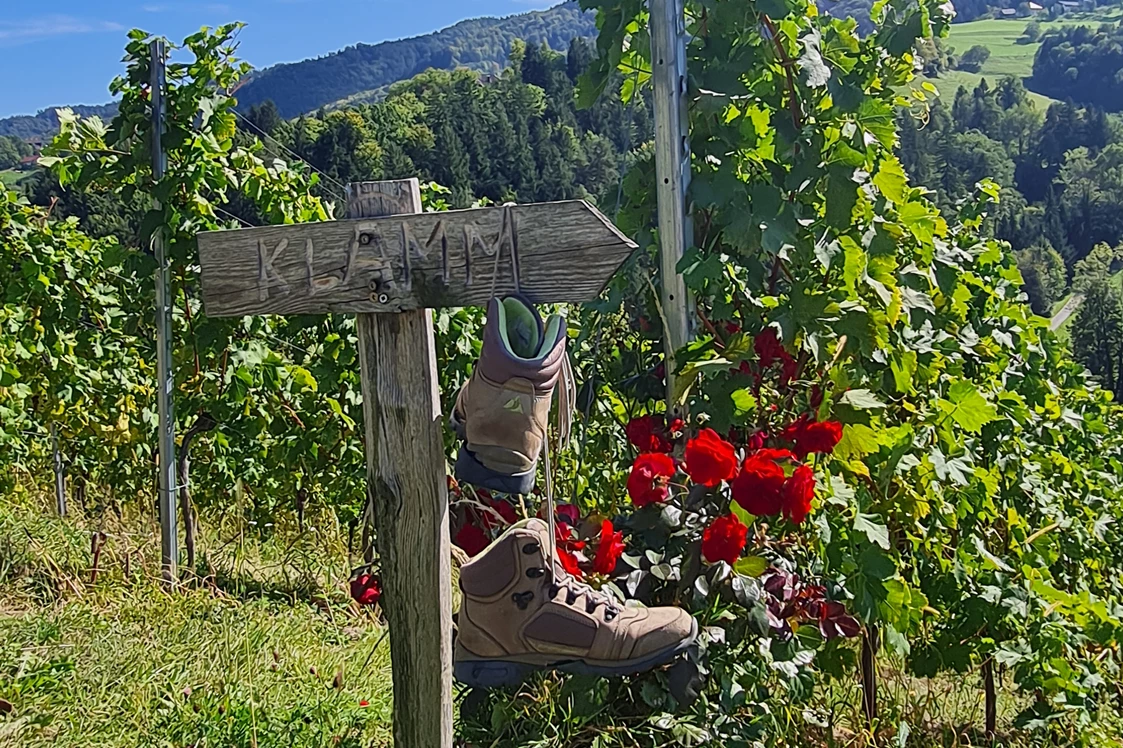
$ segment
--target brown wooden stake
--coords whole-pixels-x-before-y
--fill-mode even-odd
[[[988,658],[982,665],[982,671],[985,695],[985,731],[988,741],[994,742],[996,736],[997,722],[997,698],[994,671],[994,658]]]
[[[99,567],[101,553],[106,537],[102,532],[93,532],[91,538],[91,553],[92,559],[91,580],[91,585],[96,583]]]
[[[876,656],[879,632],[876,626],[870,626],[865,631],[862,638],[861,665],[863,711],[868,724],[872,725],[877,718],[877,691]]]
[[[453,722],[451,683],[452,633],[447,485],[432,313],[428,308],[391,314],[359,314],[358,327],[364,406],[368,487],[374,504],[392,657],[394,701],[394,743],[405,748],[452,748]],[[418,180],[350,184],[348,191],[348,212],[353,219],[422,211]]]

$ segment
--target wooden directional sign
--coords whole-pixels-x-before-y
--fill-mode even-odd
[[[535,303],[595,300],[613,273],[636,247],[599,212],[584,200],[423,214],[418,179],[348,185],[349,220],[202,233],[198,236],[203,300],[209,316],[356,312],[362,382],[368,493],[377,521],[379,553],[391,639],[394,689],[394,742],[401,748],[453,748],[452,730],[450,557],[443,432],[431,308],[487,304],[491,297],[520,289]]]
[[[432,308],[485,305],[492,295],[514,291],[516,273],[522,290],[536,303],[591,301],[598,296],[613,273],[637,246],[585,200],[568,201],[295,225],[208,232],[198,235],[202,277],[202,293],[207,315],[219,317],[263,314],[380,313]]]

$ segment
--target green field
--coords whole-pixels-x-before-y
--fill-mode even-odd
[[[950,103],[959,87],[974,88],[985,77],[992,86],[999,78],[1007,76],[1027,78],[1032,74],[1033,62],[1039,44],[1017,44],[1029,20],[1021,18],[1009,20],[988,19],[953,25],[947,42],[959,56],[975,45],[984,45],[992,53],[979,73],[960,71],[949,71],[936,78],[928,79],[939,89],[941,97]],[[1093,14],[1081,14],[1054,21],[1041,20],[1042,32],[1063,26],[1092,25],[1123,19],[1123,10],[1117,8]],[[1054,99],[1031,92],[1032,97],[1040,107],[1047,107]]]
[[[0,184],[9,188],[13,187],[21,180],[28,175],[27,173],[12,169],[7,170],[0,170]]]

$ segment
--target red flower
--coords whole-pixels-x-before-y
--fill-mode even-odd
[[[604,575],[611,575],[615,570],[620,557],[624,551],[626,546],[623,542],[623,533],[618,531],[614,532],[613,523],[609,520],[603,520],[602,527],[593,567],[595,572]]]
[[[711,487],[716,486],[723,481],[731,479],[736,474],[737,463],[733,445],[723,440],[714,430],[706,428],[702,430],[697,437],[688,441],[685,450],[685,469],[694,482]]]
[[[479,510],[481,526],[487,530],[503,529],[518,522],[518,515],[513,505],[505,499],[489,498],[484,501],[490,510]]]
[[[684,430],[685,426],[683,419],[679,418],[673,418],[667,430],[672,438],[676,438],[681,435]]]
[[[580,513],[578,507],[573,504],[562,504],[556,506],[556,519],[572,526],[577,524],[580,519]]]
[[[781,385],[786,385],[796,378],[798,367],[796,360],[784,351],[782,359],[782,369],[780,379]]]
[[[703,532],[701,551],[706,561],[713,563],[724,561],[731,565],[735,564],[744,548],[747,540],[748,528],[733,514],[717,517]]]
[[[558,558],[565,572],[571,576],[578,579],[583,578],[583,573],[580,568],[578,559],[574,553],[559,546],[556,548]]]
[[[809,454],[816,453],[831,453],[842,437],[843,425],[835,421],[816,422],[811,420],[811,416],[805,414],[787,427],[783,433],[783,438],[794,443],[794,451],[801,460]]]
[[[725,322],[725,328],[726,332],[732,335],[738,333],[742,330],[741,329],[740,325],[734,322]]]
[[[791,357],[777,338],[775,328],[767,327],[754,340],[754,350],[759,359],[761,368],[769,368],[775,361],[790,359]]]
[[[741,471],[732,483],[732,495],[734,500],[749,513],[758,516],[768,516],[779,514],[782,508],[781,494],[786,477],[783,469],[776,461],[772,454],[780,450],[761,450],[744,461]]]
[[[353,599],[361,606],[372,606],[378,603],[382,594],[381,581],[377,575],[363,574],[350,581],[350,592]]]
[[[630,443],[642,452],[653,452],[668,453],[672,451],[673,445],[667,437],[667,433],[664,416],[646,415],[631,420],[626,427],[626,433]]]
[[[361,707],[368,707],[369,705],[369,701],[365,700],[361,700],[359,703],[360,708]]]
[[[762,431],[751,434],[747,441],[747,449],[751,452],[763,449],[768,435]]]
[[[811,509],[811,504],[814,496],[815,482],[814,474],[811,468],[801,464],[783,486],[782,497],[782,508],[784,516],[799,525],[805,520]]]
[[[674,460],[670,456],[658,453],[639,454],[634,463],[627,484],[627,489],[634,505],[640,507],[665,501],[669,494],[667,484],[676,471]]]
[[[490,539],[484,530],[470,523],[467,523],[462,526],[453,539],[454,544],[464,550],[468,555],[473,557],[484,551],[490,543]]]
[[[575,532],[572,527],[565,524],[555,524],[555,539],[557,547],[570,551],[582,551],[586,548],[586,543],[576,537]]]

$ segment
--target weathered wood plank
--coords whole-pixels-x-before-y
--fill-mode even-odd
[[[521,290],[537,303],[593,301],[636,246],[586,201],[570,201],[376,218],[306,224],[205,232],[198,235],[205,309],[209,316],[236,316],[260,314],[312,314],[338,312],[394,312],[414,309],[485,305],[493,294],[514,292],[517,267]],[[397,207],[379,197],[378,209]]]
[[[365,424],[368,491],[373,500],[391,647],[394,700],[393,726],[394,744],[403,748],[452,748],[453,739],[450,551],[446,473],[431,309],[422,309],[393,314],[360,314],[358,324]],[[421,211],[419,181],[415,179],[349,185],[349,213],[364,217],[375,211]]]

